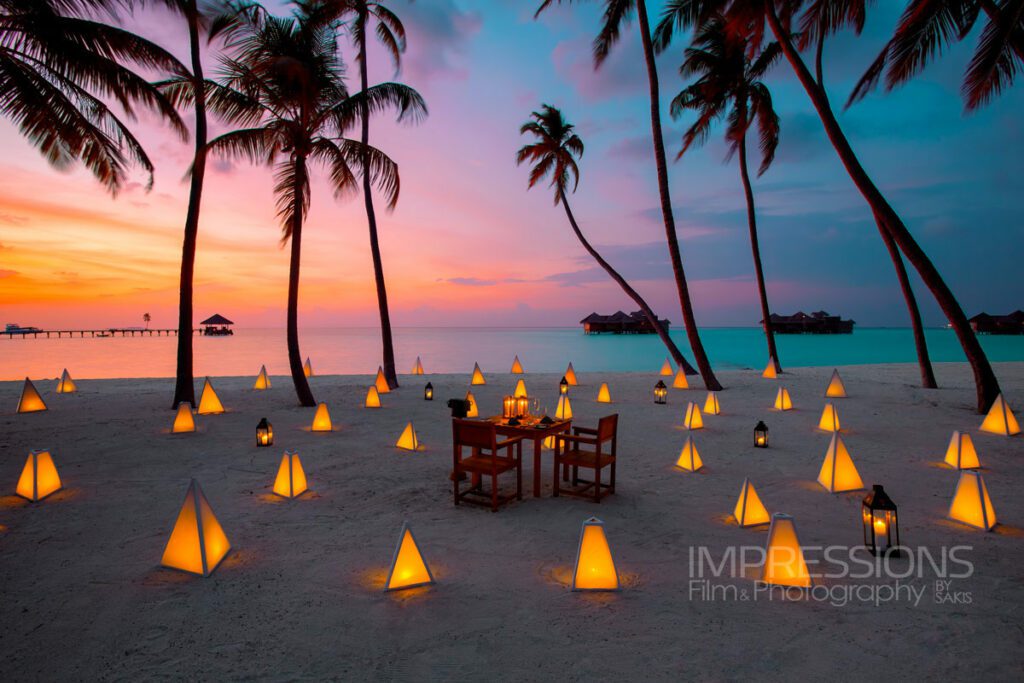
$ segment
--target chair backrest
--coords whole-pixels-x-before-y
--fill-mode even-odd
[[[599,420],[597,430],[598,434],[597,439],[602,442],[615,438],[617,434],[617,426],[618,414],[613,414],[608,416],[604,417]]]
[[[453,432],[453,442],[455,446],[463,446],[488,449],[493,451],[496,446],[496,427],[493,423],[471,420],[452,418]]]

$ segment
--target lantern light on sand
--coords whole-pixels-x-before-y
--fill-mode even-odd
[[[789,392],[785,387],[779,387],[773,406],[775,410],[782,411],[788,411],[793,409],[793,406]]]
[[[41,396],[30,379],[26,377],[18,405],[17,412],[22,413],[46,411],[47,407]]]
[[[571,419],[573,415],[570,400],[568,396],[560,396],[557,405],[555,418],[562,420],[566,420]]]
[[[999,394],[990,409],[980,428],[981,431],[1008,436],[1019,434],[1021,431],[1018,421],[1009,407],[1001,394]]]
[[[687,429],[694,430],[703,429],[703,422],[699,406],[693,402],[689,402],[687,408],[684,420],[684,425]]]
[[[162,557],[160,565],[203,576],[209,576],[216,568],[230,550],[230,544],[209,503],[203,494],[198,482],[193,478]]]
[[[311,362],[308,356],[303,366],[303,370],[305,377],[309,378],[314,376],[314,372],[312,368]]]
[[[412,370],[411,374],[416,375],[421,375],[425,374],[421,361],[420,356],[417,356],[415,364]]]
[[[672,376],[673,374],[672,366],[670,360],[666,358],[660,370],[660,376]]]
[[[951,519],[982,530],[989,531],[997,524],[996,514],[986,485],[980,473],[972,470],[962,470],[948,515]]]
[[[384,591],[388,591],[415,587],[436,583],[428,565],[419,548],[409,524],[404,522],[385,583]]]
[[[196,428],[195,421],[191,409],[191,405],[187,402],[183,402],[178,405],[176,414],[172,429],[172,433],[180,433],[195,432]]]
[[[684,470],[695,472],[701,469],[703,463],[698,451],[697,447],[692,437],[688,436],[684,445],[676,462],[676,466]]]
[[[469,404],[469,407],[467,411],[466,417],[478,417],[479,413],[478,405],[476,400],[472,393],[473,392],[467,392],[465,399]]]
[[[954,431],[945,456],[944,462],[952,467],[959,469],[977,469],[981,467],[980,461],[978,456],[970,434],[957,431]]]
[[[524,374],[523,368],[517,355],[516,355],[512,364],[510,372],[512,374]]]
[[[600,403],[611,403],[610,391],[607,383],[602,383],[599,389],[598,395],[596,400]]]
[[[717,392],[709,391],[707,397],[704,408],[704,413],[712,415],[720,415],[721,412]]]
[[[873,555],[884,554],[891,550],[897,552],[900,545],[898,523],[897,508],[895,504],[886,493],[881,485],[876,484],[864,499],[862,505],[862,520],[864,544]]]
[[[592,516],[583,523],[573,575],[572,591],[593,590],[615,591],[620,589],[620,581],[605,533],[602,521]]]
[[[379,366],[374,385],[379,394],[384,394],[389,392],[390,390],[387,380],[383,372],[383,368]]]
[[[268,421],[266,417],[263,417],[257,425],[256,436],[256,443],[257,447],[267,447],[273,445],[273,430],[272,426]]]
[[[772,517],[767,540],[764,563],[760,579],[764,584],[798,587],[811,587],[811,580],[799,541],[793,518],[789,514],[775,513]]]
[[[514,390],[513,395],[516,398],[523,397],[527,397],[528,395],[524,379],[519,379]]]
[[[268,390],[271,386],[271,382],[266,370],[265,365],[261,365],[261,368],[254,384],[254,390]]]
[[[431,401],[433,400],[433,388],[432,383],[428,382],[424,388],[424,400]]]
[[[684,372],[681,368],[675,374],[673,381],[673,388],[680,389],[688,389],[689,387],[688,381]]]
[[[570,362],[564,374],[565,379],[567,380],[570,386],[578,386],[578,381],[572,363]]]
[[[840,432],[840,422],[836,408],[832,403],[826,403],[819,421],[818,428],[824,431],[833,432]]]
[[[48,450],[35,450],[30,452],[16,486],[16,494],[32,502],[37,502],[56,492],[63,487],[52,457]]]
[[[67,369],[65,368],[62,373],[61,377],[58,382],[56,390],[57,394],[64,393],[73,393],[77,391],[77,385],[71,377]]]
[[[569,383],[564,375],[559,382],[559,391],[560,395],[567,395],[569,390]]]
[[[765,524],[771,522],[771,517],[751,481],[745,477],[741,491],[734,510],[734,518],[740,527],[747,527]]]
[[[663,381],[659,380],[654,388],[654,402],[657,404],[666,404],[667,400],[667,387]]]
[[[777,372],[775,364],[773,359],[769,359],[769,360],[762,374],[762,378],[773,379],[777,379]]]
[[[364,405],[367,408],[381,408],[381,398],[378,389],[374,384],[368,387]]]
[[[838,372],[838,370],[834,369],[825,393],[825,396],[829,398],[846,398],[847,396],[844,384]]]
[[[769,430],[767,426],[763,421],[759,421],[754,429],[754,446],[757,448],[769,448]]]
[[[474,369],[472,375],[471,381],[471,385],[485,385],[486,381],[478,363],[474,363]]]
[[[818,476],[818,482],[831,493],[838,493],[862,489],[864,488],[862,480],[840,435],[836,432],[832,438]]]
[[[396,447],[404,450],[415,451],[420,450],[421,446],[412,422],[410,420],[396,443]]]
[[[215,414],[220,414],[225,412],[224,408],[211,383],[209,377],[206,377],[200,399],[198,410],[198,414],[202,415]]]
[[[318,432],[328,432],[332,431],[333,427],[328,408],[326,403],[318,403],[311,427],[311,431]]]
[[[297,498],[308,490],[307,478],[297,452],[290,452],[286,451],[282,457],[273,488],[273,493],[288,499]]]

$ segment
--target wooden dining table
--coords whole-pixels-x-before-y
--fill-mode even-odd
[[[520,419],[520,425],[510,425],[508,420],[500,416],[492,416],[484,419],[494,424],[499,435],[510,437],[521,437],[525,440],[532,440],[534,444],[533,477],[533,497],[540,497],[541,485],[541,463],[542,447],[544,440],[557,434],[570,432],[572,419],[560,420],[556,419],[549,424],[545,425],[540,418],[530,416]]]

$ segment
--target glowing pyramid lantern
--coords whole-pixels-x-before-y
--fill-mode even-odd
[[[188,402],[183,402],[178,405],[176,414],[172,428],[172,433],[182,433],[195,432],[196,428],[195,421],[192,413],[191,406]]]
[[[527,389],[525,383],[524,379],[519,379],[514,390],[513,397],[516,398],[524,397],[528,397]]]
[[[420,450],[421,446],[412,422],[410,421],[407,425],[396,443],[396,447],[404,450],[415,451]]]
[[[421,375],[425,374],[424,369],[419,356],[417,356],[415,364],[410,374],[417,375]]]
[[[945,456],[944,462],[948,465],[957,469],[977,469],[981,467],[980,461],[978,456],[970,434],[954,431]]]
[[[570,362],[564,374],[564,377],[567,381],[570,386],[577,386],[578,382],[576,374],[573,367],[572,363]]]
[[[469,405],[467,410],[466,417],[479,417],[479,411],[477,402],[472,392],[467,392],[465,399]]]
[[[684,426],[690,430],[697,430],[703,428],[703,422],[701,412],[699,406],[693,402],[689,402],[687,408],[684,420]]]
[[[773,379],[777,379],[777,372],[775,364],[773,360],[769,359],[768,363],[762,373],[762,378]]]
[[[374,385],[379,394],[384,394],[389,392],[390,390],[388,383],[383,371],[382,367],[379,366]]]
[[[311,362],[308,356],[303,366],[303,371],[304,375],[308,378],[314,376],[314,372],[312,367]]]
[[[779,387],[773,406],[775,410],[782,411],[788,411],[793,409],[793,404],[788,390],[784,387]]]
[[[684,445],[676,462],[676,466],[686,471],[695,472],[702,468],[703,463],[694,440],[689,435]]]
[[[752,482],[745,478],[733,514],[735,520],[740,527],[747,527],[766,524],[771,521],[771,517],[759,496]]]
[[[567,396],[560,396],[558,402],[556,409],[556,418],[562,420],[567,420],[572,418],[573,414],[569,397]]]
[[[16,486],[16,494],[32,502],[37,502],[56,492],[63,487],[52,457],[48,450],[35,450],[30,452]]]
[[[573,574],[572,591],[600,590],[607,591],[620,590],[620,581],[601,520],[592,517],[583,522]]]
[[[989,531],[996,525],[997,519],[993,504],[983,478],[979,472],[968,470],[962,470],[948,515],[951,519],[982,530]]]
[[[262,365],[255,381],[253,389],[260,391],[269,389],[271,386],[271,382],[266,370],[265,365]]]
[[[26,376],[17,409],[17,413],[25,413],[46,411],[47,407],[41,396],[30,379]]]
[[[688,381],[684,372],[681,368],[680,370],[676,372],[674,377],[672,387],[678,389],[688,389],[689,387]]]
[[[486,381],[478,363],[474,363],[474,368],[471,379],[471,385],[485,385]]]
[[[517,355],[516,355],[512,364],[510,372],[512,374],[524,374],[524,370],[522,365]]]
[[[862,489],[864,485],[844,442],[839,434],[833,434],[832,438],[818,476],[818,482],[831,493],[838,493]]]
[[[333,430],[332,420],[326,403],[318,403],[311,427],[311,431],[316,432],[329,432]]]
[[[308,490],[307,478],[297,452],[290,452],[286,451],[282,457],[273,488],[273,493],[288,499],[292,499],[300,496]]]
[[[371,385],[368,389],[364,404],[365,408],[381,408],[381,399],[377,386]]]
[[[67,369],[65,368],[62,373],[61,377],[58,382],[56,390],[57,394],[66,393],[73,393],[77,391],[77,385],[71,377]]]
[[[602,383],[599,389],[598,395],[596,401],[599,403],[610,403],[612,402],[609,388],[607,383]]]
[[[198,410],[198,414],[202,415],[217,414],[225,413],[223,406],[210,381],[208,376],[204,382],[204,386],[201,395]]]
[[[720,415],[721,411],[717,392],[709,391],[707,397],[704,408],[704,413],[712,415]]]
[[[981,431],[1008,436],[1019,434],[1021,431],[1018,421],[1001,394],[999,394],[994,402],[980,427]]]
[[[416,541],[411,528],[407,522],[403,525],[388,574],[386,578],[384,590],[388,591],[411,588],[435,583],[432,573]]]
[[[835,432],[840,432],[840,422],[836,408],[832,403],[826,403],[819,421],[818,428],[824,431]]]
[[[161,565],[167,567],[203,576],[209,576],[216,568],[230,550],[230,544],[208,501],[205,497],[197,481],[193,479],[191,483],[162,557]]]
[[[660,370],[660,376],[671,376],[674,374],[670,360],[666,358]]]
[[[846,398],[847,396],[845,386],[838,372],[838,370],[834,369],[825,393],[826,398]]]
[[[799,541],[794,520],[790,515],[775,513],[772,517],[767,540],[764,563],[760,579],[764,584],[797,587],[811,587],[811,579]]]

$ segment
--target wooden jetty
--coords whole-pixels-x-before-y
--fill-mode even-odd
[[[87,335],[91,337],[128,337],[177,336],[179,331],[177,328],[154,328],[150,329],[138,328],[73,329],[57,330],[49,330],[22,328],[17,330],[0,330],[0,335],[4,335],[11,339],[16,337],[49,338],[54,337],[61,338],[65,337],[72,338],[76,337],[83,338]],[[194,335],[202,333],[202,328],[197,328],[190,331]]]

